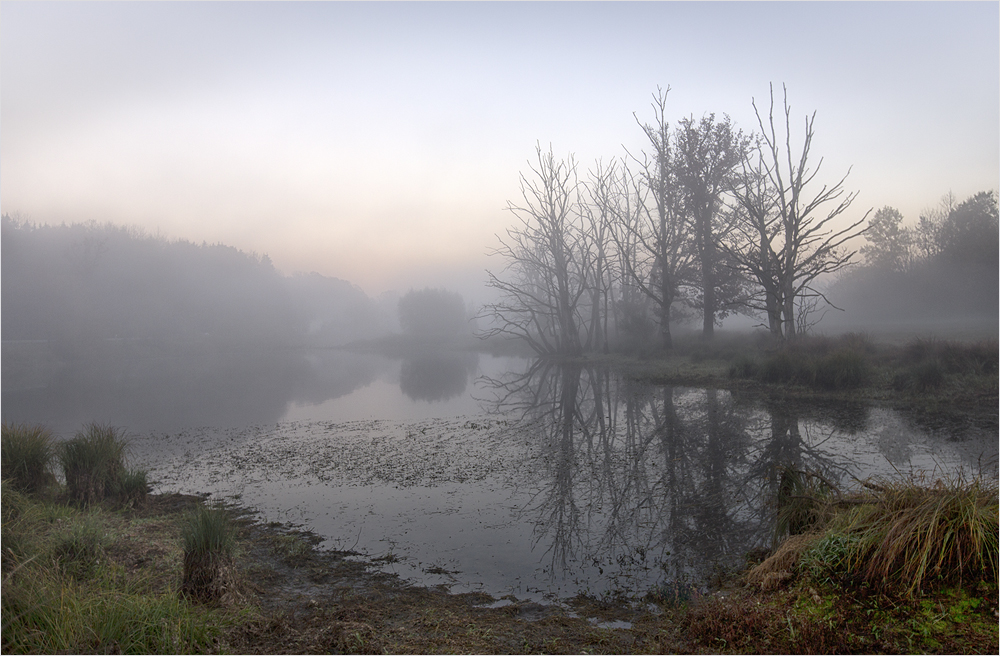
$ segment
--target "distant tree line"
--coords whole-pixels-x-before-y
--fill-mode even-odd
[[[387,332],[386,317],[361,290],[347,282],[317,274],[282,276],[267,257],[219,244],[199,244],[147,235],[137,228],[108,224],[38,225],[2,216],[2,334],[4,340],[49,340],[65,344],[114,339],[216,342],[231,344],[311,344],[334,345]]]
[[[999,310],[1000,282],[1000,215],[996,191],[982,191],[959,203],[950,192],[943,197],[940,206],[923,211],[914,225],[905,225],[903,216],[895,207],[887,206],[875,212],[865,236],[867,242],[860,250],[865,259],[862,265],[844,273],[830,289],[852,314],[862,320],[964,319],[975,316],[996,318]]]
[[[848,243],[865,232],[868,213],[844,220],[857,194],[844,191],[846,175],[827,185],[816,180],[821,165],[810,162],[815,115],[805,116],[803,141],[793,144],[791,111],[786,92],[783,105],[776,108],[773,91],[765,114],[754,103],[760,134],[746,134],[734,127],[728,116],[687,117],[671,126],[666,117],[667,89],[654,93],[652,122],[636,119],[647,140],[648,148],[593,167],[581,181],[573,156],[560,160],[537,145],[535,160],[521,176],[521,199],[507,207],[517,220],[493,251],[505,261],[501,274],[488,273],[488,283],[499,292],[499,300],[485,308],[493,323],[490,333],[524,338],[537,353],[576,353],[644,342],[658,333],[658,343],[667,350],[673,346],[672,324],[700,316],[703,336],[710,339],[718,322],[736,311],[763,317],[763,325],[779,340],[790,340],[809,326],[809,314],[827,298],[817,282],[849,265],[857,252]]]

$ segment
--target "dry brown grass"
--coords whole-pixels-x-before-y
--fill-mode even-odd
[[[950,480],[937,479],[930,487],[909,482],[882,482],[877,493],[869,496],[870,502],[856,506],[835,529],[857,537],[857,542],[847,559],[847,567],[859,573],[862,579],[871,585],[900,587],[910,595],[936,580],[960,585],[967,581],[996,581],[998,576],[998,494],[996,482],[987,482],[978,478],[968,481],[958,478]]]
[[[785,582],[791,579],[801,555],[813,546],[822,536],[822,532],[810,532],[803,534],[793,535],[783,541],[771,556],[749,570],[745,575],[744,579],[748,585],[760,587],[764,592],[775,589]]]
[[[806,533],[789,536],[772,555],[744,575],[747,583],[766,591],[775,589],[793,578],[798,569],[823,580],[833,578],[845,583],[862,583],[872,588],[912,596],[925,587],[996,581],[998,577],[998,494],[996,482],[959,478],[949,480],[936,479],[931,485],[922,480],[866,482],[864,490],[837,498],[798,495],[809,502],[810,527]]]

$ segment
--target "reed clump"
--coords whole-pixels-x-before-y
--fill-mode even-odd
[[[148,492],[147,474],[141,470],[127,470],[125,459],[128,447],[128,442],[124,431],[113,427],[93,423],[88,425],[73,438],[60,446],[59,457],[65,476],[67,491],[71,499],[84,504],[97,503],[109,497],[135,505],[143,503]]]
[[[799,533],[790,532],[789,547],[780,546],[774,554],[748,573],[747,581],[765,586],[766,581],[787,580],[796,574],[821,582],[855,585],[911,596],[933,586],[975,584],[982,581],[996,583],[998,575],[998,492],[996,482],[958,477],[950,480],[937,479],[931,485],[921,480],[865,482],[863,489],[846,495],[811,496],[808,491],[795,497],[811,497],[809,514],[800,514]]]
[[[856,537],[843,564],[847,570],[871,586],[880,586],[887,582],[902,587],[906,594],[911,594],[936,581],[961,585],[967,582],[996,581],[998,574],[998,515],[997,486],[977,479],[970,482],[937,480],[933,485],[925,487],[907,483],[882,483],[872,496],[871,502],[859,504],[843,515],[834,530]]]
[[[913,366],[936,361],[947,374],[974,374],[983,375],[996,374],[998,370],[998,341],[994,339],[977,342],[965,343],[931,338],[911,340],[903,349],[899,360],[905,365]]]
[[[224,508],[199,506],[189,516],[183,534],[184,550],[182,592],[184,596],[203,602],[215,602],[238,598],[239,588],[233,554],[235,542],[235,530]]]
[[[775,543],[779,542],[784,536],[796,535],[815,530],[816,527],[825,525],[831,518],[835,508],[832,502],[841,495],[835,484],[818,472],[802,471],[786,466],[780,469],[777,497],[777,510],[775,526]]]
[[[54,483],[55,479],[50,470],[50,466],[54,455],[54,450],[51,432],[44,427],[21,424],[8,425],[3,423],[0,441],[0,458],[4,478],[10,481],[11,485],[16,489],[32,493]]]

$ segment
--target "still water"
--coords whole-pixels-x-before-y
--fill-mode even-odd
[[[640,595],[654,587],[679,581],[702,587],[718,572],[739,566],[747,550],[768,544],[778,468],[785,465],[818,472],[849,487],[856,479],[912,473],[932,477],[979,472],[997,475],[996,421],[981,426],[959,417],[905,415],[892,410],[854,405],[795,405],[747,400],[725,391],[638,384],[599,368],[446,351],[399,359],[340,351],[153,353],[121,348],[77,362],[39,354],[41,347],[10,349],[4,344],[2,419],[45,423],[65,437],[89,419],[126,427],[133,433],[133,461],[149,469],[158,490],[209,494],[258,509],[265,519],[296,523],[317,533],[328,547],[354,550],[414,582],[535,599],[563,598],[579,593]]]

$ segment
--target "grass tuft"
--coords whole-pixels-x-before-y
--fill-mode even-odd
[[[960,480],[936,481],[932,487],[922,487],[909,482],[883,483],[873,503],[858,505],[847,517],[844,532],[858,537],[847,559],[847,566],[870,585],[882,587],[889,581],[901,586],[909,596],[931,582],[962,583],[968,581],[996,581],[998,574],[998,507],[996,483],[989,484],[977,479],[970,482]]]
[[[84,504],[96,503],[107,498],[123,498],[127,501],[145,500],[147,486],[145,472],[126,471],[125,459],[128,443],[124,431],[113,427],[90,423],[72,439],[62,444],[58,455],[65,474],[67,490],[71,499]]]
[[[224,509],[199,506],[190,515],[183,534],[184,550],[184,565],[181,591],[183,595],[204,602],[214,602],[236,594],[236,582],[233,555],[235,540],[235,532],[228,515]]]
[[[2,430],[0,464],[5,479],[9,479],[14,488],[29,492],[35,492],[55,481],[50,471],[50,464],[54,455],[51,432],[40,426],[30,426],[22,424],[10,425],[3,423]]]
[[[124,472],[119,479],[117,487],[117,497],[126,505],[132,507],[141,507],[146,503],[150,489],[148,478],[148,472],[144,470],[132,469]]]
[[[926,588],[998,581],[998,499],[996,482],[959,479],[944,481],[939,479],[929,486],[915,480],[866,483],[866,491],[824,500],[822,495],[791,484],[789,490],[805,492],[798,497],[811,499],[811,505],[793,511],[794,525],[804,531],[802,535],[787,529],[791,537],[769,558],[748,573],[748,579],[765,587],[780,575],[781,582],[791,579],[794,571],[820,583],[858,584],[910,597]]]
[[[777,497],[777,512],[775,526],[775,542],[780,541],[784,536],[801,534],[826,524],[832,515],[833,507],[830,502],[840,492],[826,478],[817,473],[798,470],[787,466],[781,468],[779,476],[779,485]]]
[[[0,534],[0,551],[2,551],[2,570],[5,575],[10,567],[15,566],[26,558],[31,553],[35,537],[30,531],[25,530],[25,526],[30,523],[32,507],[29,499],[12,485],[11,481],[3,480],[0,484],[0,505],[2,518]]]

